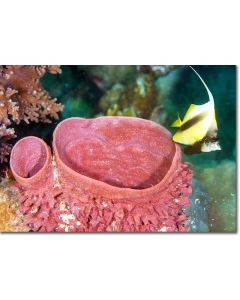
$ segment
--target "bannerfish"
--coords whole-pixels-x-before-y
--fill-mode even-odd
[[[170,126],[178,128],[177,132],[173,136],[173,140],[178,143],[182,144],[187,145],[186,152],[189,154],[200,152],[209,152],[219,150],[221,150],[217,136],[217,130],[218,130],[215,111],[214,100],[213,96],[209,89],[204,81],[195,69],[190,66],[190,67],[197,75],[203,84],[207,91],[209,99],[207,103],[200,105],[191,104],[186,113],[182,121],[179,116],[179,114],[177,120]]]

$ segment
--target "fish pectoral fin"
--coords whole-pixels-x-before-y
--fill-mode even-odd
[[[181,127],[182,123],[182,122],[180,118],[179,113],[178,116],[177,120],[174,121],[171,125],[171,127]]]

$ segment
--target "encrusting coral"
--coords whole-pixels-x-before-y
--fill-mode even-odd
[[[27,123],[32,122],[51,122],[51,119],[58,119],[58,112],[62,110],[63,106],[60,104],[56,103],[56,99],[52,99],[48,93],[48,92],[43,89],[40,82],[41,77],[47,72],[54,74],[61,73],[59,66],[51,66],[43,65],[35,66],[17,65],[5,66],[1,65],[0,68],[0,163],[6,160],[6,156],[9,154],[10,150],[9,140],[14,137],[14,130],[8,127],[13,123],[19,124],[22,120]]]
[[[155,76],[164,76],[170,73],[171,71],[176,69],[180,67],[181,66],[173,65],[138,65],[137,68],[138,71],[145,73],[154,73]]]
[[[156,104],[156,92],[153,74],[147,74],[139,73],[136,77],[130,84],[125,87],[120,84],[115,85],[101,98],[100,103],[100,108],[103,112],[105,114],[109,116],[129,116],[145,118],[149,118],[153,109]]]
[[[84,70],[89,73],[89,76],[101,90],[105,91],[110,89],[113,85],[117,83],[125,85],[127,83],[133,78],[136,76],[137,72],[136,66],[132,65],[106,65],[104,66],[81,66],[77,67],[81,70]]]
[[[19,211],[19,205],[17,200],[16,193],[12,188],[12,184],[11,180],[4,178],[0,183],[0,232],[25,232],[29,231],[29,228],[24,224],[23,220],[23,216]]]
[[[57,231],[63,232],[90,231],[140,232],[151,231],[184,232],[188,230],[186,223],[187,218],[182,209],[189,204],[189,196],[191,192],[191,171],[186,163],[182,162],[180,147],[172,141],[170,133],[163,127],[153,122],[143,119],[128,117],[103,117],[94,119],[70,118],[61,122],[54,131],[53,144],[54,158],[52,158],[50,150],[44,141],[36,137],[26,137],[19,141],[14,147],[11,154],[10,166],[17,183],[17,188],[21,211],[24,215],[26,224],[34,231],[42,231],[46,232]]]

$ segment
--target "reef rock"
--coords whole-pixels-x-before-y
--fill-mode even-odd
[[[229,160],[225,160],[220,163],[216,164],[211,167],[207,167],[202,170],[197,172],[197,178],[199,178],[204,186],[205,186],[209,196],[208,216],[209,230],[213,232],[236,232],[236,214],[237,210],[236,193],[236,184],[234,179],[236,178],[236,166],[235,162]]]
[[[190,201],[191,205],[185,208],[184,207],[184,212],[188,215],[188,219],[187,223],[189,226],[189,232],[207,232],[209,231],[208,220],[208,214],[209,196],[207,192],[198,180],[194,177],[193,176],[192,183],[192,188],[193,192],[190,196]]]

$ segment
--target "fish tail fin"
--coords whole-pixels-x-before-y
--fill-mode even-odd
[[[208,87],[202,78],[196,70],[191,66],[189,66],[196,74],[199,78],[203,84],[205,88],[207,91],[209,97],[209,101],[213,104],[214,104],[214,100],[213,96]]]
[[[179,113],[178,116],[177,120],[174,121],[171,125],[171,127],[181,127],[182,123],[182,122],[180,118]]]

